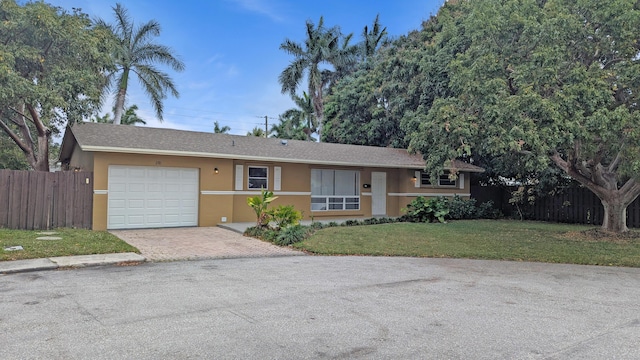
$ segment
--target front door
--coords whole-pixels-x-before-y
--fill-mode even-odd
[[[372,216],[386,216],[386,201],[387,195],[386,176],[386,172],[372,172],[371,177],[372,182],[371,186],[372,198]]]

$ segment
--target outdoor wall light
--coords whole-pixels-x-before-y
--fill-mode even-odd
[[[214,169],[214,173],[217,174],[219,173],[219,170],[216,166]]]

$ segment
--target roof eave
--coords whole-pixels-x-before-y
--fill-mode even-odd
[[[145,149],[129,148],[80,145],[81,150],[89,152],[131,153],[136,154],[175,156],[215,158],[239,160],[264,161],[275,162],[294,163],[320,165],[333,165],[363,167],[386,168],[393,168],[416,169],[421,168],[420,164],[399,164],[361,163],[300,159],[280,158],[218,153],[193,152],[181,151],[173,151],[154,149]]]

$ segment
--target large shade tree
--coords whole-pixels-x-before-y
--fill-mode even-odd
[[[339,27],[335,26],[330,28],[325,27],[323,17],[320,17],[317,27],[310,19],[306,23],[306,37],[303,44],[287,39],[280,45],[280,49],[295,57],[291,63],[283,70],[278,79],[283,92],[294,96],[305,76],[308,83],[307,93],[311,99],[314,108],[317,125],[317,133],[322,140],[322,128],[324,117],[324,93],[331,81],[335,80],[334,71],[348,68],[356,59],[357,47],[348,45],[351,36],[343,37]]]
[[[640,43],[637,31],[640,27],[640,9],[636,0],[615,0],[604,2],[597,0],[509,0],[505,1],[473,0],[446,3],[438,15],[448,19],[430,45],[440,52],[451,40],[465,44],[456,57],[446,63],[451,95],[436,98],[431,108],[409,113],[407,121],[418,126],[410,133],[410,147],[425,154],[427,168],[438,169],[443,162],[461,157],[486,156],[501,158],[524,171],[541,171],[548,167],[556,167],[598,196],[606,210],[602,229],[617,232],[627,231],[625,209],[640,193],[640,114],[638,110],[638,95],[640,91]]]
[[[104,47],[110,45],[108,32],[93,27],[89,18],[77,9],[70,13],[42,2],[28,2],[22,5],[13,0],[1,0],[0,5],[0,85],[0,128],[20,150],[31,168],[38,171],[49,171],[49,148],[52,136],[68,123],[78,122],[94,113],[100,107],[102,91],[107,82],[103,74],[110,69],[110,59]]]
[[[184,63],[175,56],[169,47],[153,42],[154,38],[160,35],[161,27],[157,21],[151,20],[138,27],[136,27],[127,10],[119,2],[113,9],[115,17],[115,24],[108,24],[102,20],[98,20],[99,24],[108,28],[113,32],[115,39],[111,52],[117,67],[110,77],[115,77],[115,103],[114,124],[120,124],[125,107],[126,99],[129,83],[129,79],[132,74],[136,75],[144,91],[148,96],[159,120],[163,120],[163,102],[169,92],[173,97],[178,97],[179,93],[171,77],[156,66],[159,64],[168,66],[175,71],[182,71],[185,67]]]

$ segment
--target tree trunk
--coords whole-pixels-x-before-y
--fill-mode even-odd
[[[614,232],[618,233],[622,232],[626,232],[629,230],[626,224],[626,208],[630,205],[615,198],[613,199],[601,199],[601,202],[604,208],[604,215],[602,227],[602,230],[610,232]]]
[[[124,72],[120,82],[118,92],[116,95],[116,100],[114,110],[114,119],[113,124],[121,124],[121,121],[124,110],[126,95],[128,80],[129,70],[124,68]]]

